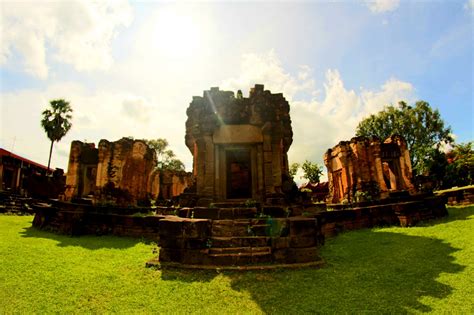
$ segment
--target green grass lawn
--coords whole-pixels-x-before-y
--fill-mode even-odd
[[[0,216],[0,313],[102,313],[106,312],[129,313],[246,313],[362,313],[412,313],[423,312],[465,314],[474,314],[474,207],[449,208],[449,218],[428,223],[424,226],[408,228],[381,228],[348,232],[328,241],[320,252],[328,264],[324,268],[252,272],[180,271],[162,271],[145,268],[145,261],[153,257],[153,245],[127,238],[86,236],[75,238],[39,231],[31,227],[32,217]]]

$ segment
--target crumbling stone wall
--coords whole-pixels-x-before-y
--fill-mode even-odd
[[[395,135],[382,142],[377,138],[355,137],[348,141],[343,141],[333,148],[328,150],[323,158],[328,171],[329,191],[328,202],[333,203],[365,201],[369,199],[383,199],[389,197],[390,192],[407,191],[412,194],[415,190],[412,180],[412,172],[410,158],[405,140],[400,136]]]
[[[156,168],[157,163],[155,151],[148,147],[145,141],[123,138],[112,143],[106,140],[100,140],[98,148],[92,143],[84,143],[80,141],[73,141],[71,145],[64,200],[69,201],[79,198],[90,197],[94,203],[101,202],[113,202],[124,205],[135,205],[139,203],[146,202],[150,199],[157,199],[160,191],[160,177],[159,172]],[[161,188],[167,191],[166,198],[172,198],[182,193],[192,182],[192,177],[190,173],[182,172],[178,173],[166,172]]]
[[[288,163],[287,152],[292,142],[292,130],[288,103],[281,93],[273,94],[269,91],[265,90],[263,85],[256,85],[251,90],[248,98],[242,97],[242,92],[238,90],[237,95],[230,91],[221,91],[217,87],[204,92],[203,97],[195,96],[187,111],[187,116],[185,141],[194,158],[193,172],[196,177],[196,187],[198,196],[209,201],[233,199],[244,196],[245,198],[265,201],[271,198],[278,197],[281,193],[282,179],[288,176]],[[245,157],[236,157],[247,161],[244,172],[234,178],[229,168],[229,161],[234,153]],[[243,194],[234,196],[230,187],[235,184],[232,180],[244,177],[247,181],[248,195]]]
[[[80,141],[73,141],[71,144],[65,190],[64,195],[66,200],[71,200],[76,197],[86,196],[90,194],[93,194],[96,189],[96,177],[98,158],[98,151],[95,147],[95,143],[84,143]]]
[[[96,184],[99,190],[100,196],[99,198],[104,199],[106,195],[118,190],[125,199],[129,199],[132,204],[138,201],[146,201],[151,198],[153,199],[158,196],[153,194],[156,190],[158,176],[153,176],[157,164],[155,151],[148,146],[143,140],[135,140],[123,138],[115,142],[110,142],[106,140],[99,141],[98,154],[97,175]]]
[[[186,188],[190,187],[193,183],[193,177],[191,173],[186,172],[182,171],[178,172],[166,170],[163,173],[163,179],[161,184],[159,188],[162,190],[162,199],[172,199],[173,197],[181,195],[185,190]]]

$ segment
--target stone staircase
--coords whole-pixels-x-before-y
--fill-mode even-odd
[[[160,247],[160,253],[158,258],[148,262],[149,266],[158,265],[162,267],[177,266],[187,268],[195,268],[206,269],[210,268],[247,269],[256,267],[264,269],[290,265],[295,266],[306,264],[320,264],[321,260],[318,254],[318,246],[322,245],[323,239],[319,226],[314,218],[296,217],[286,217],[288,211],[282,207],[269,206],[260,209],[254,208],[235,207],[235,203],[226,207],[218,208],[207,208],[199,207],[180,210],[180,214],[186,217],[167,216],[159,221]],[[264,209],[278,215],[286,215],[282,217],[263,213]]]
[[[26,197],[6,191],[2,191],[0,194],[0,213],[26,214],[34,214],[33,210],[31,206],[33,204],[34,200],[31,198]]]
[[[264,263],[270,263],[273,257],[271,248],[272,240],[272,224],[266,222],[266,219],[238,219],[236,220],[214,220],[212,223],[208,255],[212,264],[219,265],[240,265]]]

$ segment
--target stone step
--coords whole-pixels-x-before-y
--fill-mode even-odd
[[[243,237],[215,237],[211,238],[211,246],[216,248],[229,247],[258,247],[269,246],[271,243],[271,238],[264,236],[245,236]]]
[[[258,236],[270,236],[271,225],[267,224],[231,224],[227,225],[221,224],[214,224],[214,222],[212,226],[211,233],[212,237],[235,237]]]
[[[265,247],[238,247],[216,248],[210,248],[209,251],[209,255],[211,256],[228,255],[237,254],[241,256],[263,255],[267,254],[271,254],[271,247],[267,246]]]
[[[265,252],[255,252],[233,253],[209,254],[208,256],[211,264],[216,265],[238,266],[242,266],[251,264],[255,264],[268,263],[272,262],[273,256],[271,252]]]
[[[258,211],[256,207],[216,207],[205,207],[183,208],[178,211],[178,214],[180,217],[219,220],[247,219],[255,218],[258,214]]]

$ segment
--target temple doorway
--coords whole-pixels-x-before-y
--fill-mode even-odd
[[[251,168],[250,149],[233,149],[231,150],[226,150],[226,155],[227,199],[243,199],[252,197],[252,189]]]

